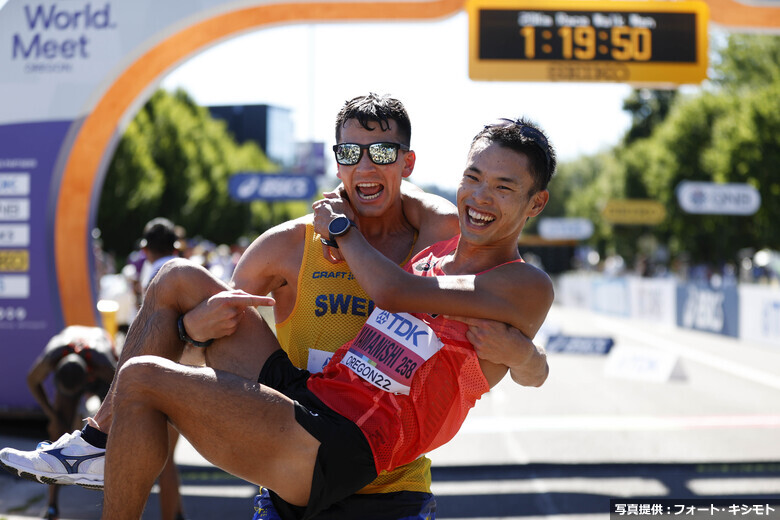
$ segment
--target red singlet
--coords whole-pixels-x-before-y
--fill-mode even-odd
[[[385,313],[374,322],[388,326],[384,332],[370,326],[371,317],[357,338],[342,346],[322,372],[311,376],[308,382],[309,389],[330,408],[356,423],[364,433],[371,447],[378,472],[389,470],[412,461],[421,455],[446,443],[456,434],[473,405],[489,388],[475,352],[465,336],[468,327],[463,323],[425,314]],[[441,259],[455,250],[459,235],[449,240],[437,243],[416,255],[406,267],[407,271],[420,276],[444,275],[438,264]],[[405,349],[394,342],[392,336],[399,333],[413,340],[415,335],[426,336],[421,331],[426,324],[440,340],[432,339],[439,345],[430,357],[417,358],[411,348]],[[380,389],[385,384],[394,384],[391,391]],[[387,373],[401,382],[387,382]]]

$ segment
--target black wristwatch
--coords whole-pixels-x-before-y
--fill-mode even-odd
[[[352,220],[343,215],[341,215],[333,219],[328,225],[329,239],[321,238],[322,243],[331,247],[337,248],[339,247],[335,239],[337,237],[345,235],[349,231],[351,227],[355,227],[356,225]]]
[[[179,316],[177,322],[178,332],[178,336],[181,341],[192,344],[193,346],[203,348],[207,347],[212,344],[214,340],[210,339],[204,342],[200,342],[193,339],[189,337],[184,326],[183,319],[184,315],[183,314]]]

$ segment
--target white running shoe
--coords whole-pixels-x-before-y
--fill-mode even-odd
[[[82,438],[81,431],[63,435],[55,443],[41,442],[34,451],[22,451],[11,448],[0,449],[0,465],[10,472],[26,479],[48,484],[71,485],[76,484],[86,488],[101,490],[104,484],[105,449],[94,447]]]

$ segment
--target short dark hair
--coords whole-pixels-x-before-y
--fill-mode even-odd
[[[57,391],[70,396],[74,396],[80,394],[86,386],[88,373],[86,361],[79,355],[75,353],[71,353],[61,359],[57,364],[54,375],[55,384]]]
[[[411,125],[409,117],[403,104],[398,100],[387,95],[379,95],[372,92],[367,95],[356,97],[346,102],[337,115],[335,129],[336,143],[340,142],[341,131],[347,121],[355,118],[364,129],[371,131],[375,129],[372,123],[377,123],[382,131],[390,128],[389,121],[394,120],[398,127],[398,132],[401,144],[408,148],[411,142]]]
[[[544,131],[535,123],[525,118],[511,119],[502,118],[493,123],[484,126],[482,130],[473,138],[471,146],[483,139],[526,155],[530,159],[534,184],[531,193],[546,190],[557,166],[557,159],[555,150]]]
[[[178,249],[179,244],[178,241],[179,238],[176,232],[174,224],[166,218],[158,217],[148,222],[144,229],[140,246],[148,249],[152,252],[158,255],[169,255]]]

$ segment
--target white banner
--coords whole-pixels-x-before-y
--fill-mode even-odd
[[[739,330],[741,339],[759,341],[780,347],[780,288],[766,286],[741,284],[739,288]]]
[[[742,215],[753,215],[761,206],[761,194],[753,187],[748,184],[734,183],[722,183],[683,181],[676,187],[676,193],[679,205],[685,212],[693,214]]]
[[[180,28],[182,20],[205,16],[225,1],[199,2],[155,2],[151,0],[118,1],[114,0],[91,1],[9,0],[0,11],[0,68],[3,78],[0,82],[0,97],[15,101],[5,104],[0,114],[0,124],[77,118],[89,113],[100,97],[99,87],[108,85],[145,51]]]
[[[600,275],[596,274],[580,273],[565,273],[556,278],[555,289],[555,298],[556,302],[569,306],[586,309],[591,307],[593,281]]]
[[[631,303],[631,318],[672,326],[676,326],[676,292],[677,282],[670,278],[648,278],[630,277],[629,282],[629,287]]]

